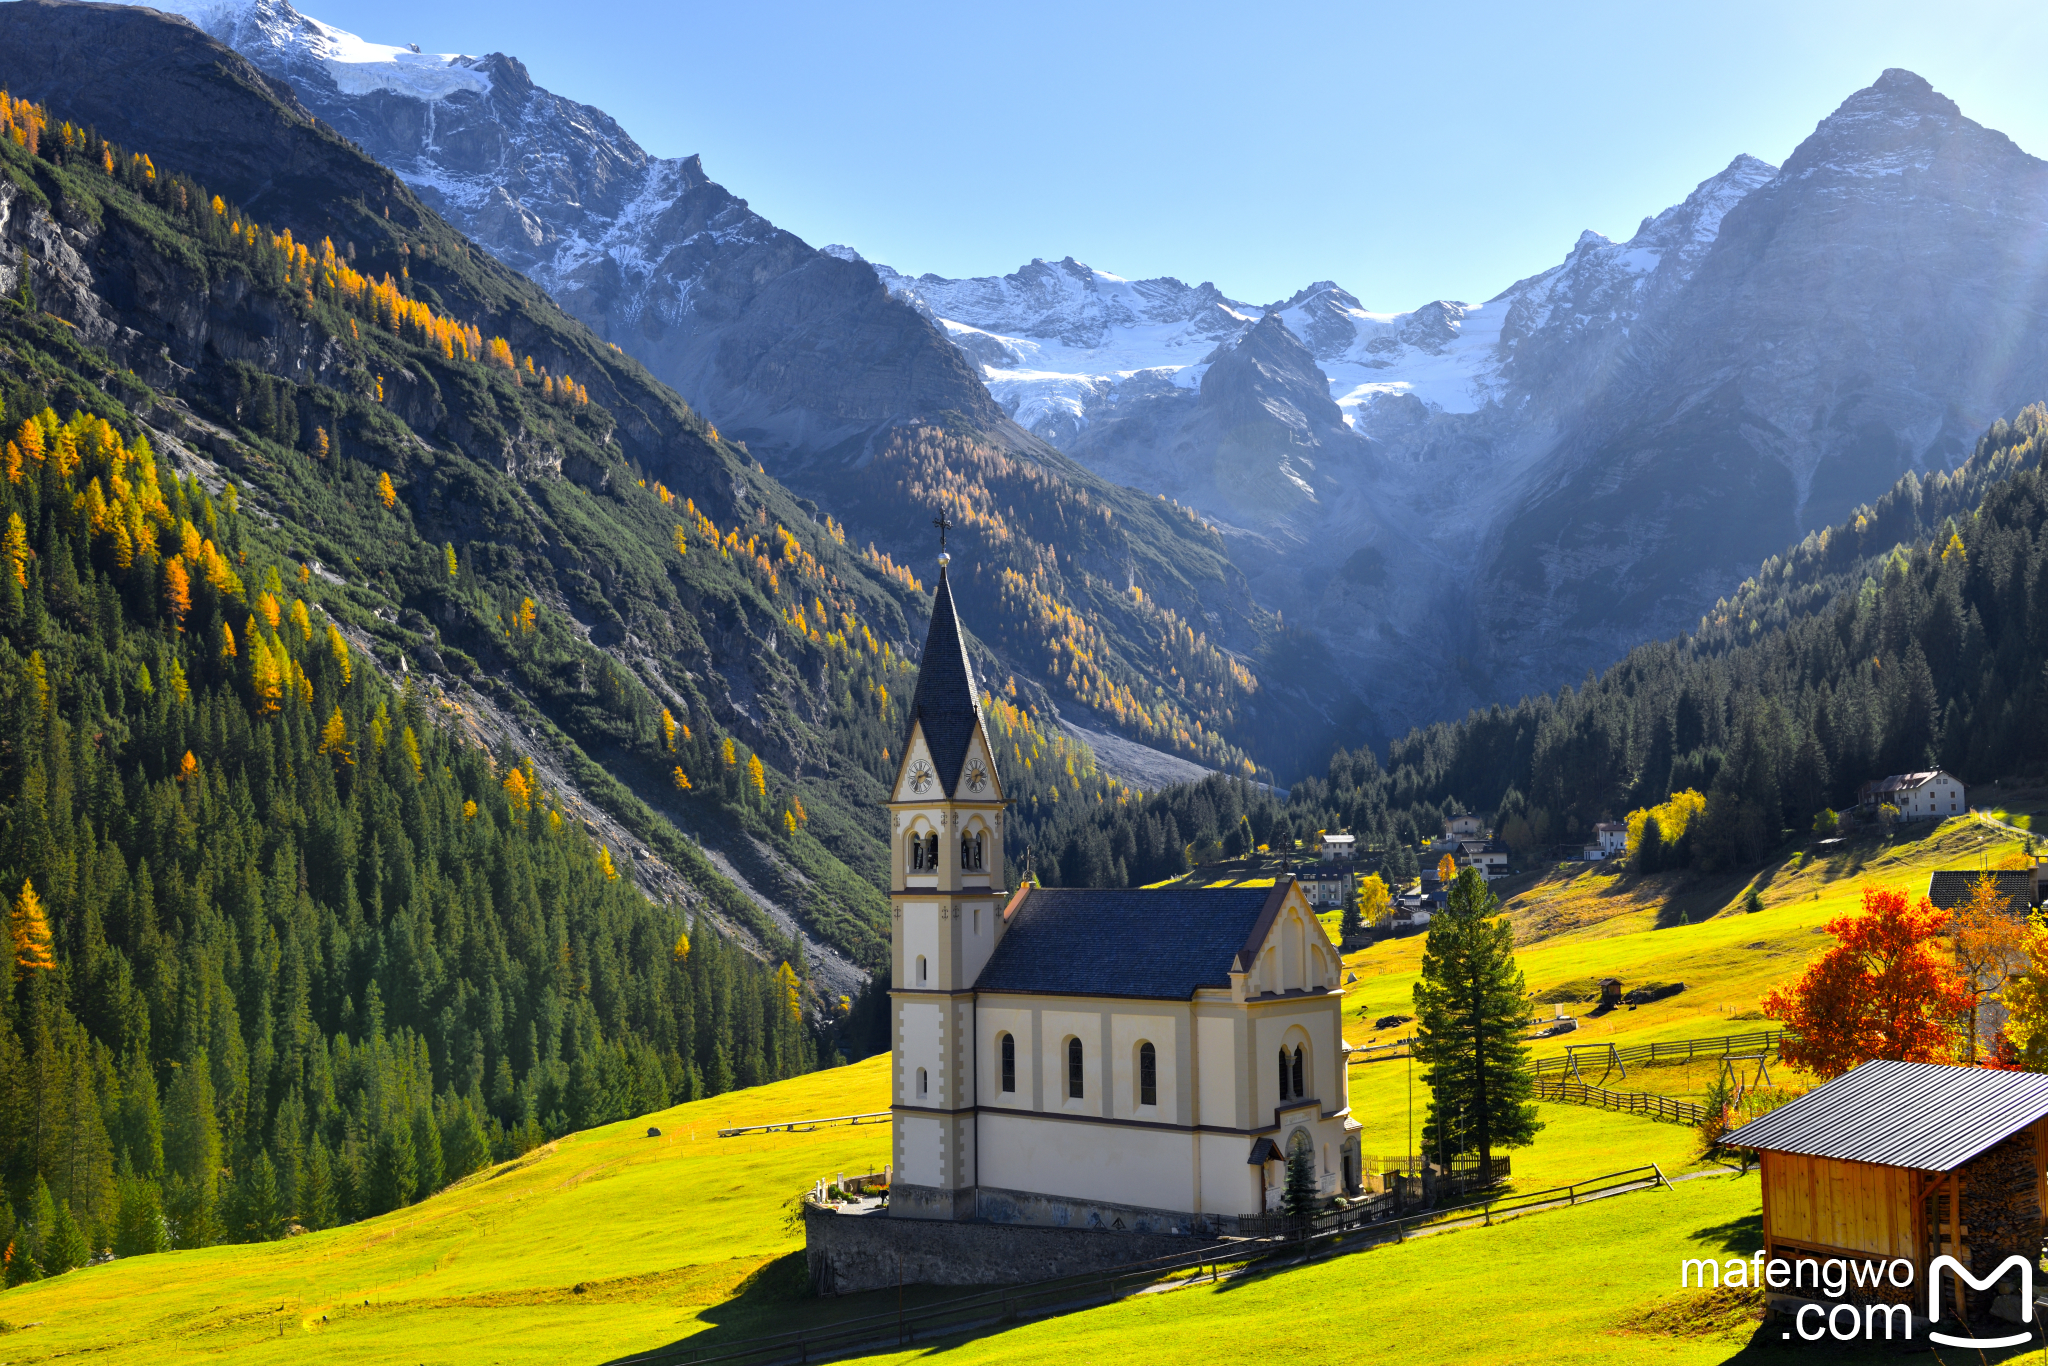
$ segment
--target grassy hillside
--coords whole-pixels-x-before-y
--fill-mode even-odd
[[[1700,1315],[1700,1296],[1676,1290],[1679,1261],[1688,1257],[1734,1257],[1753,1251],[1758,1231],[1756,1179],[1715,1177],[1527,1218],[1496,1227],[1460,1230],[1223,1285],[1196,1284],[957,1343],[940,1342],[860,1359],[873,1362],[1061,1363],[1123,1359],[1161,1365],[1213,1361],[1219,1342],[1254,1343],[1274,1361],[1353,1359],[1462,1366],[1472,1363],[1715,1363],[1735,1357],[1756,1327],[1739,1304],[1717,1316]]]
[[[1868,836],[1826,859],[1794,854],[1750,879],[1682,874],[1633,875],[1573,865],[1506,888],[1505,908],[1517,927],[1519,965],[1536,996],[1588,988],[1593,979],[1616,975],[1629,988],[1653,982],[1685,982],[1684,993],[1589,1019],[1590,1002],[1564,1007],[1582,1019],[1579,1031],[1531,1045],[1534,1056],[1561,1055],[1567,1045],[1632,1044],[1773,1029],[1756,1008],[1765,990],[1796,976],[1827,943],[1825,922],[1858,909],[1864,886],[1895,887],[1918,899],[1933,869],[1990,867],[2023,848],[2011,835],[1966,818],[1934,826],[1904,827],[1897,837]],[[1391,1041],[1407,1027],[1376,1031],[1372,1021],[1393,1014],[1409,1015],[1425,939],[1417,936],[1383,942],[1346,958],[1347,972],[1357,976],[1346,997],[1347,1037],[1355,1044]],[[1517,1187],[1572,1179],[1598,1148],[1581,1148],[1577,1136],[1587,1126],[1610,1135],[1625,1117],[1545,1104],[1546,1129],[1533,1147],[1512,1153]],[[1406,1062],[1367,1062],[1352,1068],[1353,1108],[1365,1125],[1365,1152],[1390,1155],[1407,1151]],[[1602,1083],[1616,1090],[1648,1090],[1700,1099],[1716,1070],[1660,1067]],[[1617,1160],[1633,1150],[1689,1158],[1690,1134],[1664,1124],[1639,1147],[1613,1149]],[[1741,904],[1754,884],[1765,907],[1752,915]],[[1797,1085],[1803,1080],[1780,1066],[1773,1079]]]
[[[885,1308],[869,1296],[822,1302],[803,1299],[786,1202],[821,1176],[874,1169],[887,1159],[887,1130],[852,1126],[718,1141],[716,1126],[876,1110],[887,1103],[887,1059],[686,1104],[643,1119],[574,1134],[402,1212],[279,1243],[127,1259],[0,1294],[0,1318],[40,1325],[0,1339],[16,1362],[91,1351],[96,1359],[379,1362],[595,1360],[702,1332],[741,1337]],[[1668,1332],[1676,1258],[1756,1236],[1754,1179],[1681,1183],[1678,1189],[1492,1230],[1456,1234],[1223,1289],[1199,1289],[1018,1329],[959,1349],[968,1360],[1125,1354],[1168,1361],[1183,1317],[1200,1313],[1204,1332],[1279,1315],[1300,1341],[1438,1360],[1590,1358],[1723,1360],[1739,1339]],[[1532,938],[1519,952],[1532,987],[1542,991],[1595,973],[1686,980],[1684,995],[1592,1023],[1575,1040],[1625,1043],[1764,1028],[1745,1016],[1764,987],[1795,974],[1822,945],[1821,922],[1853,906],[1864,884],[1922,888],[1930,868],[1995,860],[2018,846],[1982,826],[1953,821],[1919,837],[1872,843],[1802,868],[1794,858],[1759,879],[1767,909],[1748,915],[1738,905],[1746,883],[1614,878],[1586,872],[1549,874],[1513,897],[1511,912]],[[1514,1153],[1518,1187],[1537,1188],[1654,1160],[1673,1176],[1691,1170],[1691,1131],[1630,1116],[1547,1103],[1537,1144]],[[1373,1016],[1405,1010],[1421,941],[1401,940],[1352,956],[1346,1033],[1365,1043]],[[1353,1102],[1373,1155],[1405,1147],[1405,1065],[1394,1061],[1353,1068]],[[1572,1288],[1543,1302],[1543,1351],[1525,1350],[1539,1326],[1529,1288]],[[1631,1079],[1649,1089],[1675,1090],[1662,1075]]]
[[[774,1264],[802,1242],[785,1221],[785,1203],[820,1177],[878,1169],[887,1160],[888,1128],[878,1125],[718,1140],[718,1126],[886,1108],[887,1059],[879,1058],[567,1136],[400,1213],[282,1242],[125,1259],[0,1294],[0,1316],[15,1328],[0,1338],[0,1353],[19,1363],[85,1352],[102,1361],[362,1362],[593,1362],[715,1326],[736,1336],[777,1331],[803,1273]]]

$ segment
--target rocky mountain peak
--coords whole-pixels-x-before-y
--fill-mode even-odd
[[[2016,158],[2038,166],[2042,164],[2019,149],[2010,139],[1965,117],[1958,106],[1915,73],[1894,67],[1885,71],[1874,84],[1849,96],[1795,150],[1784,167],[1787,177],[1829,173],[1863,177],[1927,169],[1935,160],[1959,155],[1997,159]]]

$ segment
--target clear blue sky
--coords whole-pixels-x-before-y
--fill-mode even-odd
[[[711,176],[814,245],[841,241],[902,270],[985,275],[1065,253],[1124,276],[1171,274],[1263,303],[1323,277],[1338,280],[1374,309],[1403,310],[1437,297],[1479,299],[1558,261],[1585,227],[1621,238],[1743,151],[1778,164],[1838,102],[1892,65],[1917,70],[1973,117],[2048,157],[2048,106],[2039,66],[2048,45],[2048,6],[2032,3],[1429,4],[1127,4],[1047,0],[1031,5],[773,0],[697,4],[502,0],[295,0],[309,13],[374,40],[520,57],[543,86],[606,110],[656,155],[700,153]]]

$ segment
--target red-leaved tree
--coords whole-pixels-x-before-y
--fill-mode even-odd
[[[1763,1011],[1798,1034],[1781,1047],[1786,1062],[1828,1080],[1867,1060],[1948,1061],[1955,1056],[1957,1022],[1974,1006],[1974,996],[1941,948],[1939,938],[1948,927],[1949,916],[1923,898],[1913,907],[1902,892],[1865,888],[1861,914],[1837,917],[1826,926],[1839,942],[1816,960],[1790,989],[1774,988],[1763,1000]]]

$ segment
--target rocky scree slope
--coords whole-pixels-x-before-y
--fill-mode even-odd
[[[392,672],[428,680],[503,761],[529,756],[620,836],[614,850],[648,889],[738,928],[762,954],[804,958],[829,996],[850,992],[884,954],[883,847],[870,828],[907,697],[909,617],[924,601],[855,553],[646,372],[554,307],[533,284],[469,245],[395,178],[311,118],[247,62],[191,27],[142,10],[33,1],[0,9],[0,84],[79,127],[79,151],[24,157],[0,189],[0,289],[18,295],[24,277],[78,373],[93,376],[173,448],[214,462],[309,567],[308,593]],[[393,283],[387,299],[508,343],[500,366],[435,346],[414,326],[348,303],[334,281],[346,270]],[[87,127],[149,149],[149,171],[124,160],[110,178],[83,148]],[[540,372],[582,384],[588,403],[543,393]],[[334,258],[281,251],[287,228],[299,243],[336,242]]]
[[[503,55],[424,54],[366,42],[276,0],[183,0],[172,7],[292,88],[309,109],[395,171],[426,202],[672,386],[774,475],[834,513],[853,539],[907,562],[930,555],[930,518],[946,511],[959,526],[960,581],[962,609],[994,646],[1002,672],[1080,721],[1210,765],[1235,765],[1298,734],[1320,704],[1302,689],[1255,686],[1279,638],[1216,533],[1185,513],[1101,477],[1010,421],[944,331],[849,253],[817,252],[708,178],[697,158],[653,159],[603,112],[536,87],[520,63]],[[968,487],[1007,496],[983,476],[993,460],[1033,486],[1040,507],[960,507],[946,492]],[[1199,636],[1202,680],[1185,680],[1182,637]],[[1096,530],[1076,539],[1064,510],[1087,505]],[[1086,642],[1049,607],[1054,599],[1078,614]]]

